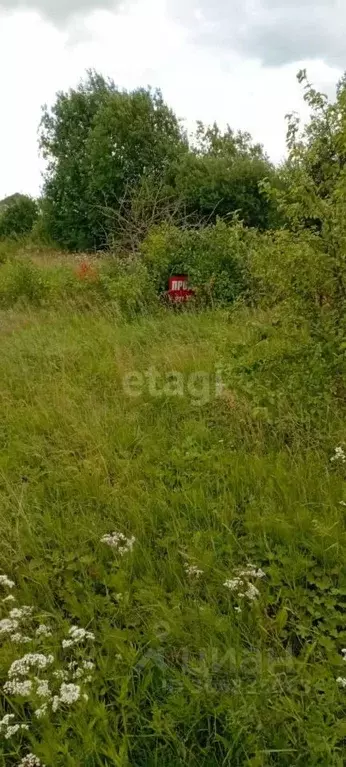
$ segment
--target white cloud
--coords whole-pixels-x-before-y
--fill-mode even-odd
[[[38,12],[45,18],[51,19],[55,22],[64,24],[67,20],[77,14],[85,14],[99,8],[103,8],[116,7],[118,4],[117,0],[0,0],[0,9],[9,10],[33,10]]]
[[[199,37],[193,38],[183,19],[173,18],[165,8],[163,0],[141,0],[135,5],[129,5],[116,13],[99,10],[88,16],[75,18],[67,30],[57,28],[34,12],[17,12],[0,16],[0,70],[2,103],[0,127],[0,198],[19,190],[37,195],[40,184],[40,166],[37,154],[37,128],[40,118],[40,109],[43,102],[53,103],[55,91],[76,85],[86,68],[92,67],[113,78],[120,87],[130,88],[150,84],[161,88],[166,100],[191,128],[196,118],[210,123],[215,120],[221,124],[250,131],[255,139],[263,142],[270,156],[277,162],[283,156],[285,148],[285,113],[296,109],[306,114],[295,75],[300,66],[307,64],[310,78],[316,85],[331,92],[342,71],[331,67],[321,59],[309,63],[307,57],[281,67],[264,67],[259,60],[243,53],[237,47],[228,50],[203,44]]]
[[[325,60],[330,66],[346,68],[346,58],[344,41],[346,29],[346,7],[345,0],[169,0],[171,12],[177,17],[184,19],[190,30],[191,37],[205,45],[211,45],[214,49],[237,50],[245,56],[258,58],[264,65],[275,66],[303,59]]]

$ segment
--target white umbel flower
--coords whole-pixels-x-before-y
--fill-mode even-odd
[[[24,731],[28,731],[29,730],[29,726],[25,724],[14,724],[16,725],[9,726],[7,730],[4,735],[5,739],[9,739],[16,734],[17,734],[17,732],[21,730]]]
[[[10,723],[15,717],[15,715],[13,714],[6,714],[0,722],[0,733],[6,728],[10,725]]]
[[[31,668],[35,667],[42,670],[46,669],[50,665],[54,662],[54,655],[48,655],[31,653],[24,656],[24,657],[13,662],[8,673],[9,678],[15,678],[18,676],[26,676],[30,672]]]
[[[250,601],[254,601],[259,595],[259,591],[256,586],[250,583],[248,583],[247,590],[245,591],[245,595]]]
[[[340,446],[335,448],[335,450],[334,454],[329,461],[334,462],[346,463],[346,455],[342,447]]]
[[[48,711],[48,705],[49,704],[45,703],[39,709],[35,710],[35,712],[34,713],[37,719],[41,719],[43,718],[47,715]]]
[[[49,684],[48,680],[41,680],[37,678],[36,677],[36,681],[38,684],[36,691],[36,695],[39,697],[46,698],[50,699],[52,696],[49,686]]]
[[[9,616],[11,619],[15,619],[20,621],[25,619],[31,616],[33,611],[33,608],[28,606],[23,606],[19,608],[14,608],[10,611]]]
[[[136,540],[134,536],[128,538],[122,533],[116,531],[110,534],[107,534],[102,537],[100,542],[105,544],[112,548],[117,550],[117,551],[121,556],[133,550],[134,545]]]
[[[338,677],[336,681],[340,685],[344,688],[346,688],[346,678]]]
[[[62,646],[64,650],[75,645],[81,643],[85,641],[92,641],[96,638],[93,633],[82,628],[76,626],[72,626],[69,631],[70,639],[62,640]]]
[[[9,594],[9,595],[1,601],[5,604],[11,602],[15,602],[16,600],[16,599],[13,594]]]
[[[32,682],[30,679],[22,681],[18,679],[13,679],[6,682],[3,688],[4,692],[11,695],[21,697],[29,697],[32,691]]]
[[[29,754],[25,756],[17,766],[18,767],[45,767],[45,765],[41,763],[40,759],[30,752]]]
[[[62,683],[64,684],[61,685],[59,698],[61,703],[69,706],[73,705],[73,703],[77,702],[80,697],[81,689],[79,685]]]
[[[52,636],[52,633],[49,627],[44,624],[40,624],[35,633],[37,638],[38,637],[42,637],[46,638]]]
[[[16,633],[11,636],[11,642],[13,643],[20,644],[24,644],[29,643],[33,640],[30,637],[23,635],[19,633]]]
[[[9,579],[7,575],[3,574],[1,574],[0,577],[0,586],[2,586],[11,589],[15,587],[15,583],[11,580]]]
[[[223,585],[231,591],[237,591],[242,584],[242,580],[238,577],[235,578],[226,580]]]
[[[200,569],[195,565],[191,565],[185,564],[185,570],[188,576],[193,578],[194,577],[198,578],[202,575],[204,571]]]
[[[66,681],[68,678],[68,672],[67,672],[63,670],[57,670],[53,672],[53,677],[61,681]]]
[[[17,630],[19,626],[18,620],[14,620],[10,618],[5,618],[7,619],[2,619],[0,622],[0,636],[7,634],[11,634]]]
[[[245,568],[237,568],[234,576],[224,582],[224,586],[234,593],[240,598],[246,598],[252,602],[259,596],[259,590],[251,581],[264,579],[265,575],[264,571],[251,563],[248,563]]]

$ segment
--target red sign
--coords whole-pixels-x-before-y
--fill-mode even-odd
[[[167,292],[168,299],[172,302],[176,303],[179,302],[185,302],[195,295],[193,289],[188,289],[188,275],[174,275],[169,278],[169,289]]]

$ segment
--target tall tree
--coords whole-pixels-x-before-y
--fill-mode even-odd
[[[42,120],[40,142],[43,153],[48,163],[44,187],[44,219],[47,230],[54,239],[68,248],[81,249],[99,248],[106,244],[108,232],[109,209],[122,203],[128,186],[132,188],[144,177],[168,177],[170,165],[187,149],[186,141],[177,118],[164,102],[160,92],[147,89],[139,89],[132,92],[120,91],[113,82],[94,72],[89,72],[85,81],[75,90],[58,94],[56,102],[52,109],[45,108]]]

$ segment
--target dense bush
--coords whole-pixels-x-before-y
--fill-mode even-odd
[[[38,207],[37,202],[28,196],[15,196],[14,200],[2,209],[0,209],[0,238],[6,238],[19,237],[27,234],[31,232],[35,223],[38,218]]]
[[[211,302],[232,302],[244,291],[246,284],[246,265],[247,243],[252,237],[252,233],[237,222],[231,227],[219,220],[216,225],[198,229],[181,229],[177,227],[164,225],[153,230],[144,241],[142,247],[143,260],[158,290],[162,291],[166,289],[169,276],[175,273],[188,273],[191,285],[197,290],[197,294],[206,298]]]
[[[231,158],[224,156],[210,154],[200,155],[193,153],[189,153],[182,159],[177,170],[176,179],[176,190],[188,218],[206,224],[215,223],[218,217],[229,221],[236,212],[248,227],[257,227],[264,230],[274,227],[278,221],[277,209],[272,199],[266,198],[261,192],[261,182],[266,179],[275,177],[274,170],[265,158],[237,155]]]

